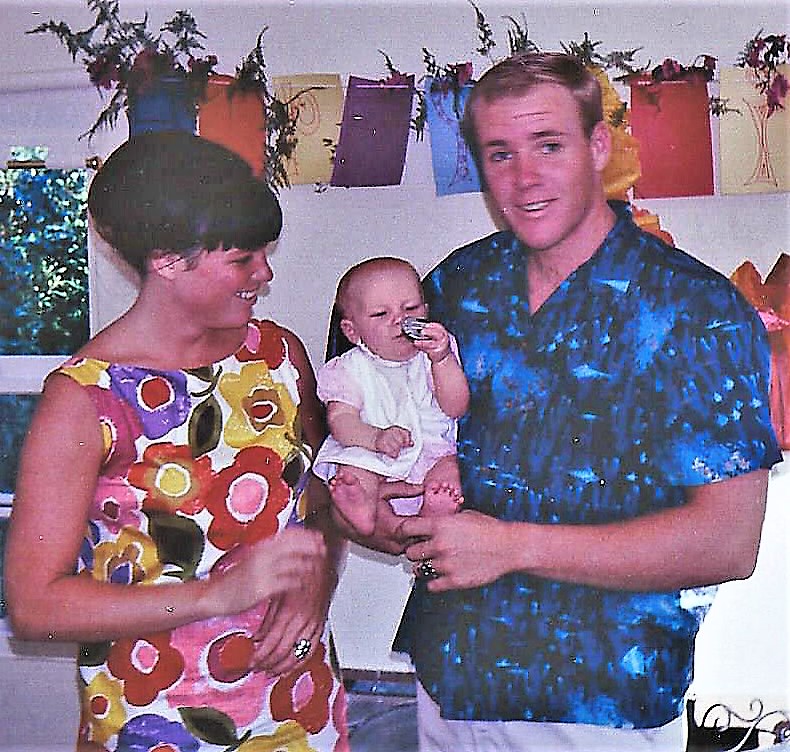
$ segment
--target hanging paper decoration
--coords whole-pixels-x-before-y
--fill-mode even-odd
[[[626,200],[629,191],[640,177],[639,144],[629,131],[629,115],[626,106],[613,86],[605,70],[597,66],[590,66],[590,70],[595,76],[601,86],[604,118],[610,129],[612,140],[612,153],[602,176],[604,189],[608,199]]]
[[[448,86],[443,86],[437,79],[426,77],[424,89],[427,121],[430,134],[433,173],[437,196],[475,192],[481,192],[481,183],[476,165],[460,129],[460,122],[467,99],[472,88],[472,83],[465,84],[456,90]]]
[[[220,144],[233,151],[246,160],[251,166],[256,175],[262,174],[265,161],[266,135],[266,124],[265,107],[259,91],[241,89],[234,85],[236,80],[233,76],[218,74],[210,77],[207,86],[206,91],[199,105],[198,132],[201,137]]]
[[[400,183],[404,168],[414,87],[414,76],[394,76],[384,82],[350,76],[348,84],[338,145],[330,185],[343,187],[396,185]]]
[[[720,189],[722,194],[742,194],[784,192],[790,190],[790,163],[788,159],[790,118],[787,109],[777,109],[768,117],[769,106],[765,96],[756,88],[754,74],[751,68],[729,67],[722,70],[720,76],[720,97],[728,103],[728,107],[739,111],[725,113],[720,119]],[[790,76],[790,66],[782,65],[778,69]]]
[[[647,210],[632,205],[631,209],[632,217],[635,223],[639,228],[656,236],[671,246],[675,245],[673,236],[667,231],[661,227],[660,218]]]
[[[758,271],[750,261],[743,262],[730,278],[745,297],[757,310],[768,332],[771,355],[770,412],[773,426],[782,449],[790,449],[790,256],[782,253],[763,283]]]
[[[297,114],[296,129],[297,147],[286,163],[286,170],[290,184],[328,183],[332,177],[334,151],[338,141],[343,103],[343,95],[340,76],[336,74],[299,74],[272,78],[272,83],[275,95],[279,101],[287,103],[292,113]]]
[[[653,198],[713,195],[713,167],[708,93],[705,79],[700,76],[690,76],[684,79],[656,82],[651,78],[643,76],[631,80],[631,131],[638,141],[642,174],[635,187],[635,196],[639,198]]]

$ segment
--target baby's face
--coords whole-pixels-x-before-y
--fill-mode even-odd
[[[352,342],[357,343],[361,340],[373,353],[386,360],[405,361],[414,356],[417,351],[412,342],[401,330],[401,323],[405,317],[425,317],[427,313],[419,280],[408,267],[391,267],[370,272],[361,284],[357,285],[346,325],[346,334]]]

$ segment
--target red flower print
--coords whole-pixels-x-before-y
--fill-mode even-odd
[[[270,700],[272,716],[275,720],[280,721],[291,719],[295,720],[310,733],[316,733],[325,727],[329,719],[329,700],[333,686],[333,678],[331,670],[324,661],[325,650],[323,645],[319,645],[313,656],[292,672],[281,677],[273,687]]]
[[[274,535],[279,526],[277,516],[286,506],[290,499],[290,489],[282,478],[283,462],[277,453],[266,447],[248,447],[238,453],[233,464],[218,473],[207,497],[206,507],[214,517],[208,531],[208,538],[218,549],[227,550],[238,544],[250,544]]]
[[[171,513],[178,511],[188,514],[196,514],[204,507],[204,496],[211,484],[211,468],[210,459],[206,456],[194,460],[188,446],[179,446],[168,443],[152,444],[146,448],[142,460],[131,467],[128,474],[128,479],[131,484],[146,491],[146,496],[143,502],[143,509],[147,511],[155,510]]]
[[[153,701],[159,692],[173,685],[180,677],[184,668],[184,660],[180,652],[170,645],[170,632],[164,632],[140,638],[122,638],[113,644],[108,660],[108,668],[115,677],[124,681],[125,696],[129,703],[136,706],[143,706]]]
[[[272,321],[254,321],[248,323],[248,334],[244,346],[235,354],[240,363],[255,360],[264,360],[272,371],[280,366],[284,361],[286,354],[286,346],[283,329]]]

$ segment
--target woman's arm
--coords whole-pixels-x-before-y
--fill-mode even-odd
[[[320,536],[286,536],[256,544],[234,567],[207,580],[173,584],[132,587],[98,581],[85,572],[75,575],[75,566],[85,534],[103,454],[101,431],[94,407],[85,390],[64,376],[49,378],[22,452],[6,554],[6,574],[9,616],[19,638],[94,641],[161,631],[210,616],[237,613],[290,588],[300,588],[303,571],[318,567],[325,548]]]

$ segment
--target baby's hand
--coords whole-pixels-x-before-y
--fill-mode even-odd
[[[432,362],[437,362],[446,357],[450,352],[450,343],[449,334],[442,324],[434,321],[430,321],[425,323],[422,330],[422,339],[414,341],[414,344],[416,348],[427,353],[429,358]]]
[[[409,447],[413,444],[410,432],[406,429],[399,426],[391,426],[385,429],[378,429],[376,434],[375,443],[375,451],[382,453],[391,458],[397,458],[403,448]]]

